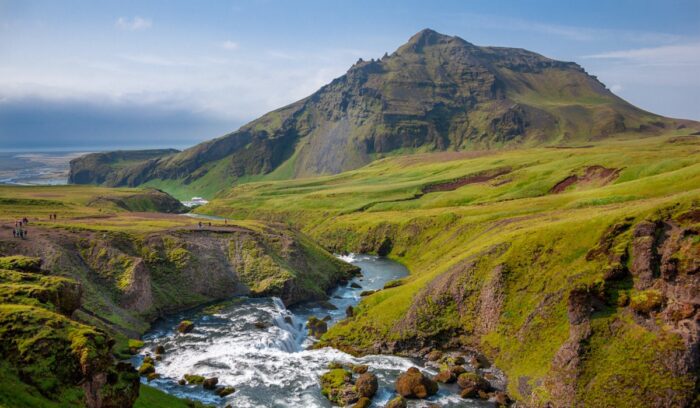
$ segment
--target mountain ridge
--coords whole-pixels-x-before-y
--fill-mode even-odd
[[[500,47],[479,47],[455,36],[448,36],[425,28],[394,52],[379,59],[359,60],[346,72],[306,98],[272,111],[228,134],[177,153],[148,158],[117,169],[104,168],[97,172],[82,158],[72,161],[70,181],[77,183],[100,183],[112,186],[152,185],[173,193],[179,189],[209,195],[251,178],[285,179],[337,173],[357,168],[385,155],[436,151],[511,148],[524,146],[574,144],[621,135],[654,135],[664,130],[688,125],[693,122],[665,118],[639,109],[618,97],[576,63],[558,61],[524,49]],[[77,175],[81,171],[95,173],[93,177]],[[106,170],[113,172],[108,178],[103,175]]]

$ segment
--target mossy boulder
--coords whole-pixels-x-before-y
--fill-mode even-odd
[[[483,395],[483,393],[490,391],[492,386],[482,377],[475,373],[470,372],[466,372],[458,376],[457,382],[461,390],[460,395],[464,398],[474,398]]]
[[[401,396],[399,396],[389,401],[385,406],[385,408],[405,408],[407,407],[407,403],[406,399]]]
[[[313,336],[318,339],[328,330],[327,322],[312,315],[307,322],[306,326],[309,331],[309,334]]]
[[[143,376],[147,376],[150,374],[155,373],[155,368],[153,364],[149,362],[145,362],[139,367],[138,371],[139,375]]]
[[[639,313],[648,314],[653,311],[658,310],[663,303],[664,299],[662,293],[654,289],[648,289],[650,290],[641,291],[631,295],[629,303],[631,308]]]
[[[184,378],[189,384],[202,385],[206,378],[200,375],[189,374],[186,374],[185,373]]]
[[[139,349],[143,347],[144,346],[144,342],[138,339],[128,339],[127,344],[128,349],[131,354],[137,354]]]
[[[234,387],[230,386],[221,386],[216,389],[215,393],[220,397],[225,397],[235,392],[236,390]]]
[[[191,332],[194,328],[194,323],[188,320],[183,320],[178,324],[177,328],[176,328],[179,333],[185,334]]]
[[[354,403],[359,400],[360,396],[356,390],[352,383],[352,373],[344,368],[335,368],[323,374],[320,379],[321,389],[321,393],[332,402],[335,404],[343,406]]]
[[[424,399],[437,393],[438,389],[437,383],[423,374],[417,367],[411,367],[404,373],[399,376],[396,381],[396,392],[403,397]]]

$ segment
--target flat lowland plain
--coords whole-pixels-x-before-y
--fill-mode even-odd
[[[461,153],[440,153],[384,158],[360,169],[330,176],[243,184],[196,211],[243,219],[276,220],[292,224],[331,250],[381,253],[407,265],[412,273],[400,286],[386,289],[365,298],[352,319],[329,330],[321,342],[358,354],[378,352],[412,352],[425,347],[472,347],[482,352],[509,375],[509,394],[532,403],[581,404],[588,406],[646,406],[651,401],[682,405],[694,397],[695,374],[680,366],[696,356],[689,352],[696,332],[692,317],[677,315],[676,309],[697,310],[697,272],[700,249],[698,234],[700,191],[700,138],[678,133],[648,138],[603,141],[591,145]],[[641,307],[642,299],[663,299],[649,308]]]

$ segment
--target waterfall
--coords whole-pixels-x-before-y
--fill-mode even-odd
[[[282,335],[278,338],[274,340],[277,348],[283,351],[290,352],[302,351],[301,345],[306,337],[304,325],[294,314],[287,310],[281,299],[273,296],[272,300],[277,312],[274,313],[272,319],[275,326],[281,329]]]

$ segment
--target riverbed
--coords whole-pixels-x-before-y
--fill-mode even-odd
[[[222,304],[178,314],[156,322],[143,339],[145,343],[144,353],[134,359],[134,364],[140,364],[140,358],[161,344],[166,350],[163,360],[156,362],[156,370],[163,378],[150,381],[151,385],[169,393],[222,407],[228,404],[237,407],[331,407],[330,402],[321,395],[318,379],[332,361],[356,364],[367,364],[379,380],[379,391],[373,400],[373,407],[381,407],[394,396],[394,386],[397,375],[413,366],[421,366],[421,362],[402,357],[386,355],[373,355],[357,358],[332,348],[309,350],[314,340],[308,337],[304,325],[310,316],[329,319],[329,327],[345,317],[345,309],[358,303],[362,291],[382,288],[386,282],[404,277],[409,273],[405,267],[388,259],[366,255],[350,255],[342,258],[360,267],[362,275],[335,289],[330,295],[329,301],[332,305],[312,303],[297,306],[287,309],[278,298],[238,298]],[[185,374],[196,374],[208,377],[218,377],[220,385],[233,386],[238,391],[225,398],[221,398],[199,386],[190,385],[180,386],[177,382]],[[488,403],[461,399],[453,388],[443,386],[438,394],[425,401],[412,401],[408,406],[419,407],[431,402],[443,406],[492,406]],[[195,329],[187,334],[178,334],[174,329],[182,319],[194,321]],[[436,375],[434,368],[422,367],[427,374]]]

